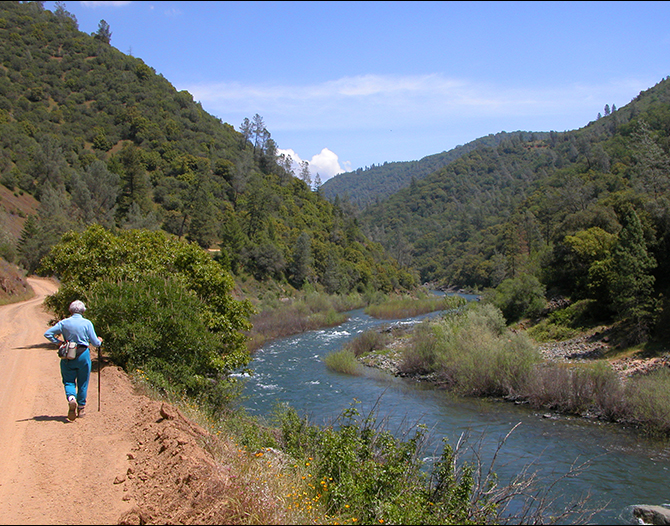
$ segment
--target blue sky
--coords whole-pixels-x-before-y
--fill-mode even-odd
[[[620,108],[670,74],[670,2],[416,2],[197,2],[84,2],[64,1],[65,9],[76,16],[81,32],[94,33],[102,19],[110,25],[112,47],[143,60],[174,85],[177,90],[188,90],[207,112],[238,128],[244,119],[259,114],[280,149],[297,161],[306,160],[324,182],[335,174],[385,162],[416,160],[500,131],[562,131],[582,128],[609,104]],[[55,2],[45,2],[45,8],[54,11]]]

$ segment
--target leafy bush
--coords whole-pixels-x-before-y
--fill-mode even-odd
[[[359,366],[354,354],[350,349],[343,349],[342,350],[330,353],[325,356],[324,360],[325,366],[334,371],[351,375],[355,375],[358,374]]]
[[[484,523],[493,516],[494,506],[489,506],[485,492],[478,493],[474,483],[473,468],[467,464],[458,465],[453,449],[446,445],[431,477],[424,469],[423,457],[426,434],[424,426],[417,426],[413,435],[403,440],[397,439],[371,415],[363,418],[355,407],[356,401],[340,415],[335,426],[317,428],[301,417],[290,407],[279,408],[276,417],[282,432],[282,444],[286,453],[297,459],[305,459],[314,500],[324,506],[330,516],[336,515],[343,520],[363,524],[475,524]]]
[[[512,278],[504,280],[500,285],[494,289],[487,291],[484,295],[484,301],[491,303],[501,310],[508,323],[512,323],[519,320],[524,317],[533,317],[538,315],[545,306],[545,288],[535,276],[524,274],[517,278]]]
[[[114,361],[129,371],[138,368],[154,371],[151,377],[156,384],[212,402],[227,399],[231,392],[222,382],[225,375],[251,361],[244,332],[250,328],[248,317],[253,310],[250,302],[233,300],[232,296],[233,280],[206,252],[196,245],[173,238],[164,233],[141,230],[129,230],[112,233],[95,224],[82,233],[67,232],[42,262],[41,272],[51,272],[62,280],[59,291],[44,302],[58,315],[64,316],[71,300],[81,299],[88,303],[88,312]]]
[[[560,341],[572,338],[579,334],[583,330],[589,326],[595,324],[599,316],[597,312],[598,306],[596,300],[585,299],[576,302],[564,308],[553,311],[544,319],[539,323],[528,329],[528,334],[535,340],[539,342]]]
[[[222,377],[227,370],[227,364],[223,357],[225,353],[225,343],[220,334],[209,331],[203,318],[203,305],[195,293],[184,288],[183,284],[175,279],[149,276],[140,281],[100,282],[90,293],[90,307],[86,313],[94,323],[99,334],[104,334],[105,350],[113,361],[128,371],[142,370],[151,384],[169,393],[191,397],[213,408],[227,401],[230,395]]]

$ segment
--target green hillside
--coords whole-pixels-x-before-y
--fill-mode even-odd
[[[206,248],[221,249],[220,263],[238,275],[249,274],[259,279],[286,280],[297,288],[308,282],[329,292],[374,289],[390,290],[414,284],[412,274],[398,269],[379,244],[368,241],[353,218],[277,164],[276,145],[258,114],[241,123],[240,131],[205,112],[187,91],[177,91],[170,82],[141,60],[118,51],[110,43],[110,28],[101,22],[99,30],[90,36],[78,30],[77,20],[61,5],[53,12],[44,9],[40,2],[1,2],[0,13],[0,183],[16,195],[31,195],[39,201],[38,213],[20,219],[23,227],[15,248],[5,241],[2,255],[33,271],[66,230],[83,231],[88,225],[99,224],[108,229],[158,229]],[[14,229],[6,227],[2,238],[11,240]]]
[[[349,202],[360,208],[379,202],[411,184],[412,180],[419,180],[437,171],[458,158],[480,147],[495,147],[504,141],[516,136],[526,140],[530,137],[537,139],[545,138],[549,133],[543,132],[528,132],[519,131],[511,133],[503,132],[482,137],[468,143],[440,153],[427,156],[417,161],[410,161],[385,163],[339,174],[325,182],[321,188],[324,195],[333,202],[337,197]]]
[[[550,132],[545,138],[513,136],[494,147],[479,148],[464,155],[438,171],[413,183],[385,200],[364,210],[360,220],[369,236],[387,247],[403,265],[419,270],[422,281],[435,281],[445,285],[483,289],[526,274],[534,276],[552,293],[560,293],[575,299],[597,300],[601,314],[629,315],[638,308],[653,319],[670,283],[670,80],[665,79],[620,109],[612,111],[581,129],[562,133]]]

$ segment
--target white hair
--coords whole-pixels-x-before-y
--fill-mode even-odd
[[[74,314],[77,313],[82,314],[85,312],[86,308],[85,304],[81,301],[79,300],[75,300],[70,304],[69,309],[70,313]]]

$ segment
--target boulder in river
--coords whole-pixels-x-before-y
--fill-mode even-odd
[[[670,525],[670,509],[662,506],[648,505],[637,505],[633,507],[633,515],[639,519],[645,524],[654,525]]]

